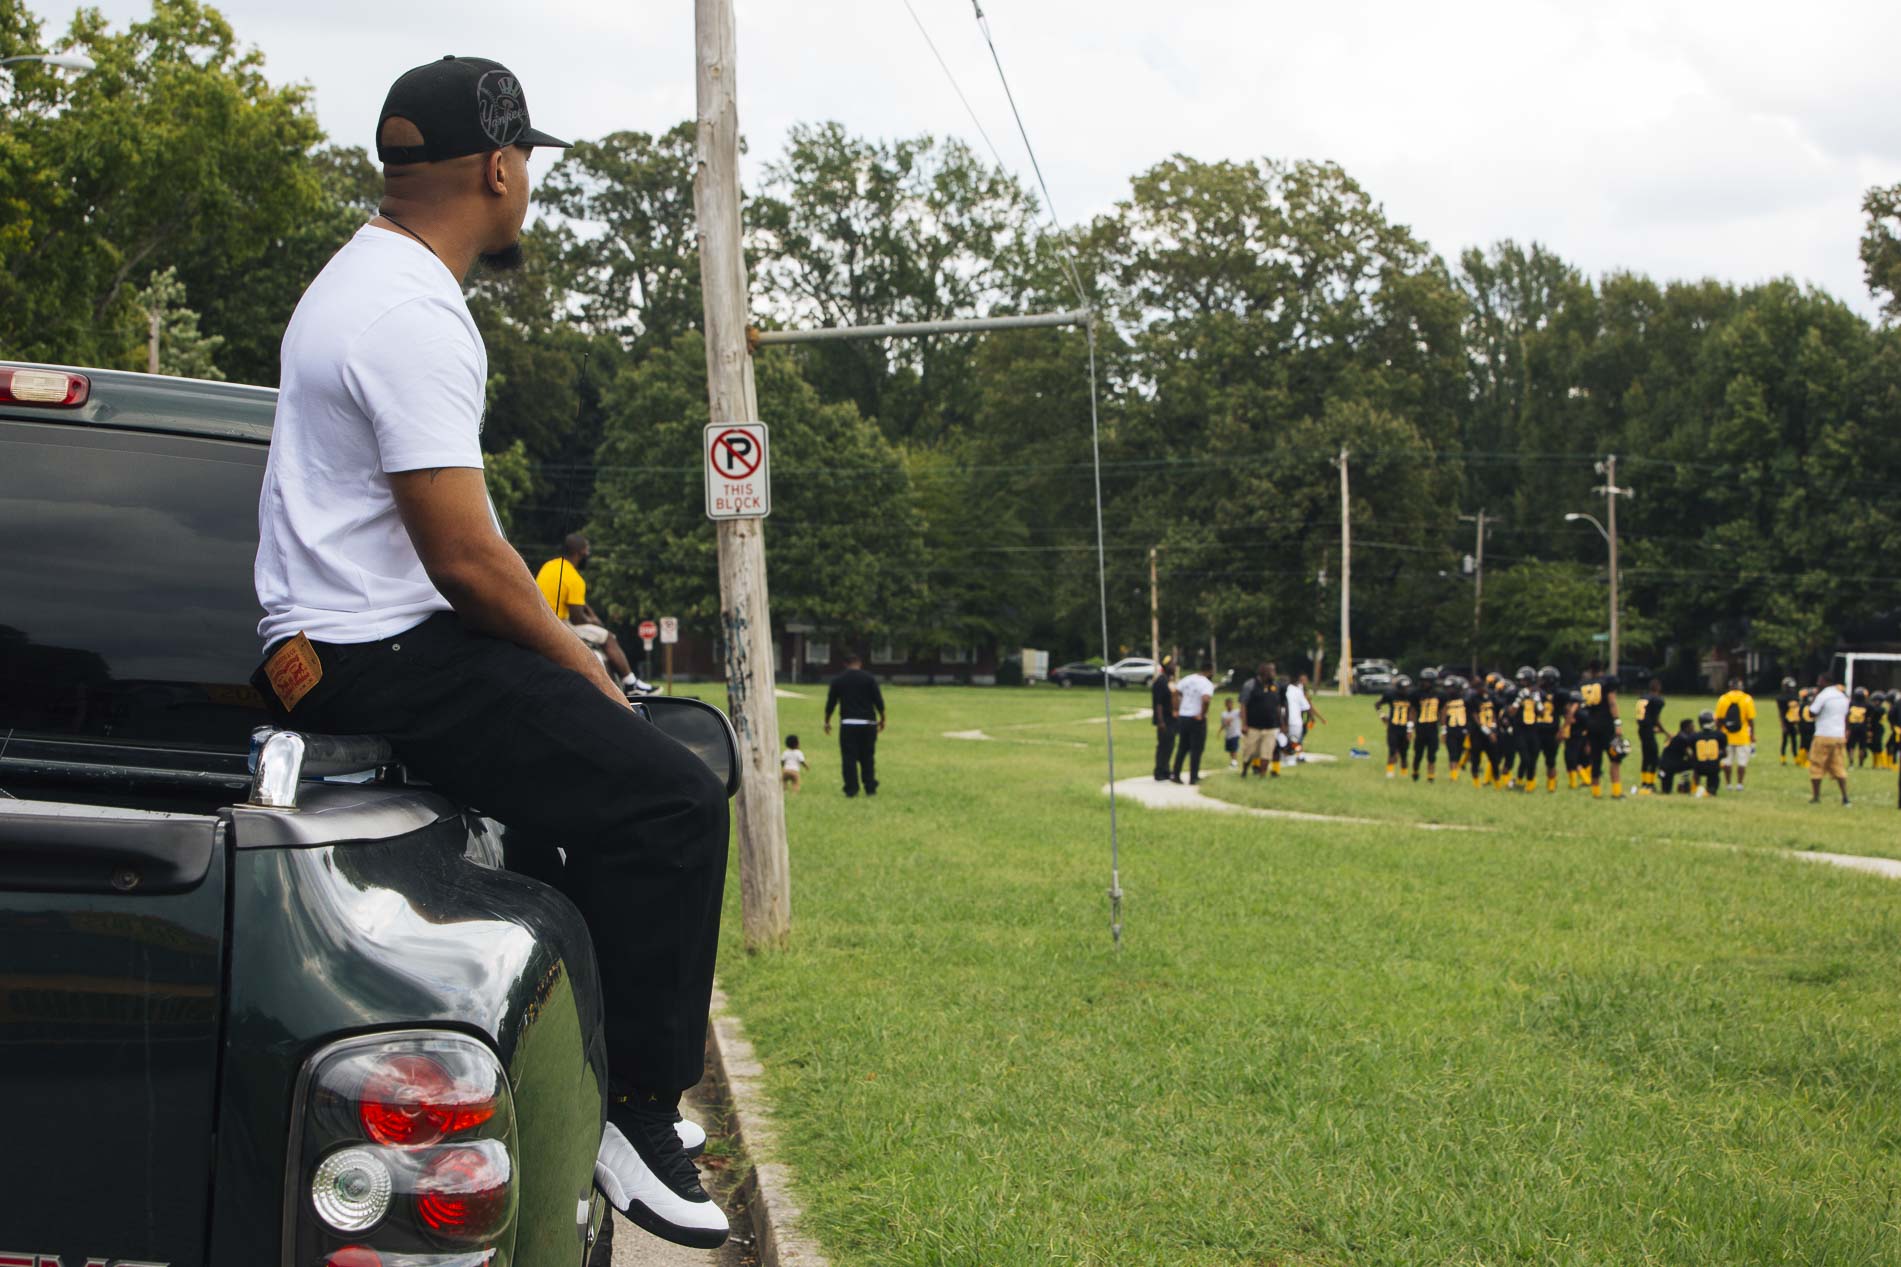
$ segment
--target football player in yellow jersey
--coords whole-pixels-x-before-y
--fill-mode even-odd
[[[1547,792],[1556,792],[1556,773],[1561,736],[1568,718],[1569,708],[1568,693],[1562,689],[1560,672],[1555,666],[1547,665],[1540,668],[1538,677],[1539,709],[1536,730],[1539,747],[1544,757]]]
[[[1584,680],[1578,688],[1578,715],[1584,722],[1586,748],[1593,798],[1602,796],[1601,770],[1607,759],[1610,767],[1611,798],[1622,798],[1621,763],[1628,750],[1628,742],[1623,738],[1617,700],[1618,681],[1614,676],[1603,673],[1599,664],[1593,663],[1588,667]]]
[[[1426,782],[1436,782],[1436,767],[1439,751],[1443,701],[1439,685],[1439,674],[1436,667],[1429,666],[1421,670],[1419,685],[1412,697],[1412,779],[1417,783],[1422,759],[1426,767]]]
[[[1846,721],[1847,759],[1851,764],[1860,765],[1865,764],[1868,753],[1868,733],[1869,693],[1866,687],[1857,687],[1853,693]]]
[[[1395,778],[1396,770],[1406,768],[1412,709],[1411,695],[1413,684],[1411,678],[1402,674],[1395,678],[1391,688],[1379,697],[1376,705],[1385,723],[1387,743],[1386,778]]]
[[[1815,727],[1813,714],[1810,707],[1815,693],[1814,687],[1803,687],[1798,694],[1798,745],[1797,764],[1804,765],[1808,762],[1808,755],[1813,739]]]
[[[1513,752],[1508,753],[1508,765],[1515,759],[1516,773],[1508,778],[1508,787],[1526,791],[1532,790],[1536,782],[1536,766],[1539,751],[1537,729],[1540,701],[1537,686],[1537,671],[1529,665],[1519,667],[1515,675],[1516,690],[1512,693],[1509,707]]]
[[[1798,754],[1800,750],[1799,733],[1801,702],[1797,681],[1792,677],[1784,677],[1777,702],[1777,712],[1780,730],[1779,764],[1787,764],[1792,756],[1799,762],[1802,758]]]
[[[1719,698],[1715,712],[1725,736],[1726,746],[1724,759],[1725,785],[1739,791],[1743,789],[1747,768],[1754,749],[1756,729],[1756,704],[1753,696],[1745,690],[1741,678],[1731,677],[1727,692]]]
[[[1497,783],[1499,770],[1497,718],[1493,695],[1487,684],[1475,684],[1466,689],[1465,700],[1468,724],[1467,747],[1474,785],[1481,787]]]
[[[1725,734],[1716,724],[1716,713],[1711,710],[1703,710],[1698,717],[1700,728],[1693,737],[1695,796],[1717,796],[1720,783],[1720,774],[1727,746]]]
[[[1467,743],[1468,715],[1465,694],[1467,683],[1460,675],[1448,675],[1443,681],[1443,727],[1450,782],[1458,781],[1464,762]]]

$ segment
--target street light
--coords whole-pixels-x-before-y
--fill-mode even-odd
[[[18,63],[37,62],[48,66],[85,72],[98,68],[96,62],[86,55],[77,53],[65,53],[63,54],[37,54],[19,55],[0,59],[0,67]]]
[[[1619,589],[1616,543],[1611,534],[1595,516],[1581,512],[1568,512],[1563,516],[1567,522],[1588,521],[1599,533],[1610,549],[1610,582],[1609,653],[1610,673],[1616,675],[1619,664]]]

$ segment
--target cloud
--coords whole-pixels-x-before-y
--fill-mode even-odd
[[[991,0],[986,9],[1060,210],[1072,222],[1110,209],[1135,173],[1175,151],[1203,158],[1310,157],[1335,159],[1444,256],[1505,237],[1541,240],[1591,274],[1627,267],[1664,278],[1713,276],[1740,282],[1793,274],[1872,313],[1856,255],[1865,187],[1901,181],[1901,81],[1887,64],[1901,41],[1901,5],[1891,0],[1828,0],[1802,7],[1752,0],[1466,0],[1436,3],[1360,0],[1301,6],[1265,0]],[[371,32],[359,6],[332,0],[228,0],[222,7],[242,37],[263,49],[273,78],[313,83],[318,114],[337,141],[367,145],[386,85],[405,68],[450,50],[496,56],[521,74],[537,125],[576,138],[619,129],[658,130],[694,113],[691,5],[573,0],[524,12],[494,0],[416,0],[379,9]],[[754,176],[794,122],[838,119],[859,133],[886,136],[932,131],[983,144],[900,0],[737,0],[740,106]],[[911,0],[1003,156],[1027,180],[1031,173],[967,0]],[[110,0],[102,6],[116,23],[145,12],[145,4]],[[51,29],[64,28],[72,7],[40,5]]]

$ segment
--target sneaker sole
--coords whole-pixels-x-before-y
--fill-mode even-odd
[[[632,1223],[654,1236],[685,1247],[703,1249],[717,1249],[724,1245],[730,1234],[729,1230],[713,1231],[680,1227],[656,1215],[640,1200],[634,1199],[623,1213]]]

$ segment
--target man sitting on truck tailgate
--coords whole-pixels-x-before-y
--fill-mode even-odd
[[[586,916],[599,962],[612,1087],[595,1180],[614,1205],[647,1230],[684,1244],[715,1247],[727,1238],[727,1219],[705,1194],[676,1130],[680,1092],[700,1081],[729,833],[724,787],[693,754],[636,716],[589,648],[552,612],[520,558],[500,535],[487,498],[479,440],[487,372],[485,348],[462,296],[461,280],[478,258],[498,268],[519,264],[531,149],[566,144],[532,129],[518,82],[503,66],[478,58],[448,57],[405,73],[390,91],[377,126],[386,187],[379,214],[332,258],[302,297],[283,339],[281,387],[263,490],[255,574],[267,657],[256,678],[279,725],[318,732],[384,734],[407,766],[447,794],[566,852],[560,883]]]

